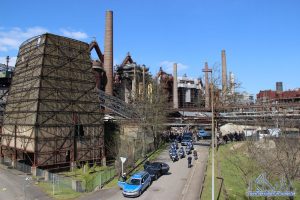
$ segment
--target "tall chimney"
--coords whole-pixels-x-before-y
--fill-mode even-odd
[[[209,86],[209,81],[208,72],[209,74],[208,64],[209,63],[205,62],[205,67],[203,71],[205,72],[205,108],[207,108],[207,110],[210,106],[210,101]]]
[[[6,58],[6,67],[8,71],[9,66],[9,62],[10,58],[8,55]]]
[[[283,83],[281,82],[276,82],[276,91],[279,92],[283,92]]]
[[[222,93],[223,97],[225,97],[227,88],[227,73],[226,58],[225,50],[222,50],[221,54],[223,55],[221,55],[222,59]]]
[[[177,78],[177,63],[174,63],[173,68],[173,108],[176,109],[178,108],[178,93]]]
[[[113,95],[113,12],[111,11],[106,11],[106,20],[105,31],[104,58],[104,69],[106,73],[107,79],[107,83],[105,87],[105,90],[106,94],[111,95]]]

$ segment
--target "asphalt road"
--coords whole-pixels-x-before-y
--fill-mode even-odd
[[[34,185],[33,181],[28,180],[27,182],[25,179],[27,176],[21,172],[14,170],[10,169],[8,170],[2,169],[0,166],[0,200],[49,200],[51,199],[36,186]]]
[[[139,197],[134,199],[145,200],[199,200],[201,187],[202,187],[202,180],[204,176],[206,163],[208,156],[208,148],[209,142],[205,141],[202,145],[194,145],[197,150],[199,158],[196,162],[194,159],[192,163],[193,165],[192,169],[187,167],[187,158],[181,159],[178,161],[173,163],[170,159],[168,154],[168,150],[163,151],[163,153],[159,156],[158,161],[166,162],[170,166],[170,170],[168,175],[162,175],[158,180],[154,181],[150,187]],[[114,188],[112,189],[104,189],[82,197],[81,196],[80,200],[117,200],[128,199],[123,197],[121,190]]]

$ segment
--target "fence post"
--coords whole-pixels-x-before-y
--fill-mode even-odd
[[[100,190],[102,187],[102,172],[100,172]]]

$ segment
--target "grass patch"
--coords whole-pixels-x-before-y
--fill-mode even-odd
[[[77,180],[82,180],[87,172],[92,174],[95,173],[108,170],[110,168],[107,166],[98,166],[96,165],[91,167],[87,167],[88,165],[85,166],[85,167],[77,168],[72,171],[64,172],[58,174],[65,176],[70,177]],[[84,170],[85,168],[86,172]]]
[[[248,200],[246,193],[248,186],[247,187],[248,180],[254,179],[262,172],[258,167],[254,161],[249,159],[246,154],[246,149],[245,145],[240,147],[236,150],[232,150],[233,145],[238,143],[231,143],[226,145],[220,146],[218,153],[219,162],[221,169],[221,174],[224,179],[224,184],[226,191],[228,199],[233,200]],[[211,154],[210,152],[208,164],[208,167],[201,199],[205,200],[207,199],[211,199]],[[293,182],[293,185],[296,189],[296,193],[295,200],[300,200],[300,180]],[[215,199],[217,199],[217,191],[219,190],[220,186],[217,179],[215,179]],[[220,196],[220,200],[226,200],[226,195],[223,189]],[[289,199],[286,197],[278,197],[274,198],[268,198],[274,200],[284,200]],[[217,176],[217,165],[216,150],[215,153],[215,176]],[[251,199],[260,200],[264,200],[264,197],[257,197]],[[240,170],[243,169],[244,173]]]
[[[75,192],[75,191],[70,188],[60,186],[56,185],[54,189],[54,196],[53,193],[53,185],[49,183],[44,182],[40,182],[38,185],[41,189],[51,197],[57,200],[70,200],[80,197],[82,193]]]
[[[169,144],[165,144],[163,145],[153,153],[153,152],[150,153],[145,156],[147,157],[149,156],[149,160],[152,161],[156,160],[158,156],[162,153],[163,149],[164,151],[168,145]],[[103,187],[104,189],[118,187],[117,185],[118,179],[119,177],[117,176]],[[130,173],[132,174],[129,174],[129,176],[135,173],[136,172],[143,170],[143,164],[142,164],[138,166],[135,170]],[[137,159],[136,165],[140,164],[144,159],[139,159],[138,161]],[[152,155],[150,156],[148,155]]]

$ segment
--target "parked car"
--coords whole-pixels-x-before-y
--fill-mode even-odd
[[[160,172],[154,169],[155,168],[148,167],[144,169],[144,170],[150,174],[151,180],[151,181],[155,181],[156,180],[161,176]]]
[[[168,173],[169,169],[169,165],[165,163],[161,162],[152,162],[152,163],[148,161],[144,164],[144,168],[146,172],[147,171],[150,175],[152,179],[153,180],[151,181],[156,180],[162,175]]]
[[[209,132],[204,130],[205,129],[200,129],[198,133],[197,134],[197,140],[204,139],[210,139],[211,138],[211,134]]]
[[[123,189],[125,183],[127,179],[125,175],[123,176],[124,175],[120,176],[119,175],[118,182],[119,183],[117,183],[120,189]]]
[[[147,187],[149,187],[151,184],[151,177],[149,173],[145,171],[141,171],[134,174],[127,180],[123,186],[123,196],[128,197],[137,197],[141,195],[143,191],[145,191]]]

